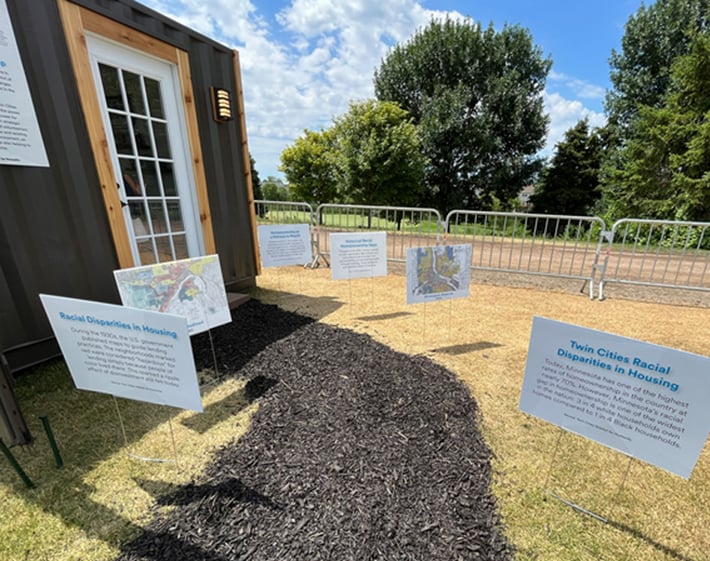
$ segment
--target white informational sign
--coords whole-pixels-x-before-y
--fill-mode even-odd
[[[123,306],[179,315],[186,318],[190,335],[200,333],[217,326],[226,324],[232,321],[218,256],[212,255],[113,271]]]
[[[0,0],[0,164],[45,167],[49,165],[40,130],[8,10],[6,0]]]
[[[467,244],[454,245],[413,248],[408,248],[406,258],[407,304],[421,303],[431,301],[461,298],[469,297],[470,283],[471,245]]]
[[[46,295],[39,296],[77,388],[147,402],[197,411],[203,410],[189,335],[184,317],[83,300]]]
[[[332,279],[337,280],[370,277],[387,276],[387,244],[386,232],[370,232],[368,233],[332,233],[329,237],[329,245],[331,253],[331,261]]]
[[[279,225],[258,225],[258,235],[262,267],[275,267],[295,265],[303,266],[310,263],[313,259],[311,246],[310,229],[308,224],[283,224]]]
[[[520,402],[521,410],[577,434],[686,478],[690,475],[706,441],[710,427],[710,358],[607,333],[539,317],[534,317]]]

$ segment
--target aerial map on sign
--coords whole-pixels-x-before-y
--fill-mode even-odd
[[[438,300],[467,297],[469,293],[471,252],[471,246],[467,244],[416,248],[407,249],[407,303],[418,303],[433,300]]]
[[[207,256],[114,271],[121,299],[124,306],[169,313],[186,317],[190,336],[231,321],[231,317],[219,262],[218,255]]]

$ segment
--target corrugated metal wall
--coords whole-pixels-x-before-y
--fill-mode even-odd
[[[118,266],[72,69],[55,0],[6,0],[50,164],[49,169],[0,165],[0,351],[30,343],[29,348],[17,353],[7,353],[12,370],[47,357],[57,349],[51,342],[51,332],[38,296],[41,292],[107,302],[119,302],[112,272]],[[256,273],[240,134],[237,120],[220,125],[212,120],[208,86],[224,86],[234,92],[234,75],[230,50],[181,26],[130,0],[76,0],[78,4],[185,50],[189,53],[216,245],[228,289],[240,289],[253,285]],[[30,345],[45,340],[45,345]]]
[[[113,302],[119,299],[110,273],[117,263],[81,110],[56,6],[53,1],[30,2],[8,0],[8,8],[50,164],[49,168],[0,165],[0,263],[4,284],[0,297],[0,348],[5,349],[52,336],[38,296],[41,292]]]

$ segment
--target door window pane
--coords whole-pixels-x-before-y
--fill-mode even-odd
[[[138,114],[145,115],[146,113],[143,98],[140,76],[131,72],[123,71],[123,78],[130,111]]]
[[[160,84],[158,81],[148,78],[144,78],[147,97],[151,116],[155,118],[164,119],[164,113],[162,103],[160,88]]]
[[[120,158],[119,161],[121,169],[121,175],[125,191],[126,197],[133,197],[142,196],[143,192],[140,183],[136,166],[136,161],[132,158]]]
[[[124,105],[118,75],[118,70],[114,67],[100,63],[99,68],[107,106],[108,108],[113,109],[124,110]]]
[[[137,241],[137,245],[140,259],[140,264],[145,265],[150,264],[154,264],[158,262],[156,258],[156,253],[154,249],[152,239],[148,239],[146,240]]]
[[[157,234],[168,233],[163,203],[159,201],[157,202],[149,202],[149,209],[154,233]]]
[[[147,119],[139,118],[134,117],[132,120],[136,146],[139,155],[143,156],[152,157],[154,156]]]
[[[177,196],[177,191],[173,171],[173,167],[171,163],[164,162],[160,162],[161,179],[162,179],[164,194],[169,197],[172,196]]]
[[[151,160],[142,160],[140,161],[142,176],[143,174],[143,183],[145,187],[146,196],[155,197],[161,196],[160,186],[158,180],[156,169],[156,163]]]
[[[189,257],[186,239],[186,235],[177,235],[173,237],[174,248],[175,254],[175,259],[183,259]]]
[[[138,237],[151,235],[146,218],[146,214],[145,207],[142,201],[138,200],[139,201],[129,201],[128,205],[130,213],[134,235]]]
[[[180,207],[179,201],[169,201],[166,203],[167,207],[168,216],[170,223],[170,229],[173,233],[180,232],[184,231],[184,225],[182,217],[182,213]]]
[[[161,122],[153,121],[153,128],[158,157],[166,159],[170,159],[171,155],[168,137],[168,133],[166,124]]]
[[[170,261],[175,259],[172,246],[171,241],[169,236],[162,236],[154,238],[158,256],[159,262]]]
[[[132,145],[130,137],[130,132],[128,122],[124,115],[111,112],[110,117],[111,126],[117,153],[132,155],[133,151]]]

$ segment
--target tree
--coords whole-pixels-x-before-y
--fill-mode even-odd
[[[279,187],[276,183],[266,181],[263,186],[264,199],[271,201],[289,201],[289,194],[287,189],[283,187]]]
[[[425,163],[417,130],[406,112],[393,103],[370,100],[360,103],[351,103],[348,112],[336,120],[334,130],[341,156],[343,177],[339,185],[342,201],[358,204],[402,206],[416,204],[423,183]]]
[[[564,139],[558,144],[550,165],[543,170],[534,192],[530,199],[534,212],[550,214],[578,215],[583,216],[590,214],[594,205],[601,195],[599,187],[599,173],[603,154],[600,136],[596,131],[590,131],[587,119],[580,121],[566,132]]]
[[[272,176],[268,176],[262,185],[262,190],[264,194],[264,199],[272,201],[288,201],[290,197],[288,187],[279,179]]]
[[[304,136],[297,138],[294,144],[284,149],[281,155],[281,169],[289,183],[293,199],[310,203],[314,207],[324,203],[337,202],[338,185],[341,175],[340,155],[335,142],[335,136],[332,130],[323,130],[319,132],[304,130]]]
[[[305,131],[305,136],[298,138],[294,144],[283,151],[281,157],[281,168],[290,184],[292,198],[315,204],[342,202],[375,205],[400,205],[416,203],[422,185],[425,162],[416,128],[406,113],[394,103],[370,101],[352,103],[347,113],[335,119],[334,126],[321,132]]]
[[[609,171],[610,182],[605,195],[609,202],[612,215],[620,216],[629,215],[647,218],[699,221],[710,221],[710,32],[697,35],[689,46],[689,53],[676,59],[672,67],[668,89],[660,106],[640,106],[635,125],[635,133],[619,152],[619,166]]]
[[[396,102],[412,116],[420,131],[424,153],[428,160],[425,179],[427,203],[444,212],[454,208],[491,208],[495,199],[506,202],[513,199],[539,168],[541,162],[535,155],[543,145],[548,121],[543,111],[542,95],[551,60],[543,58],[539,48],[534,46],[529,32],[517,26],[507,26],[499,33],[490,26],[484,30],[469,20],[459,21],[447,20],[435,20],[414,35],[407,43],[397,45],[383,61],[374,78],[376,96],[379,100]]]
[[[254,200],[259,200],[263,197],[261,188],[261,184],[258,172],[256,169],[255,159],[249,154],[250,164],[250,171],[251,175],[252,189]]]
[[[658,107],[663,101],[670,82],[670,71],[673,61],[679,56],[687,53],[694,34],[710,26],[710,0],[658,0],[648,7],[641,6],[635,16],[631,16],[626,24],[620,52],[613,50],[610,58],[612,90],[607,93],[606,107],[610,124],[614,127],[621,143],[626,137],[626,129],[631,126],[641,107]]]

